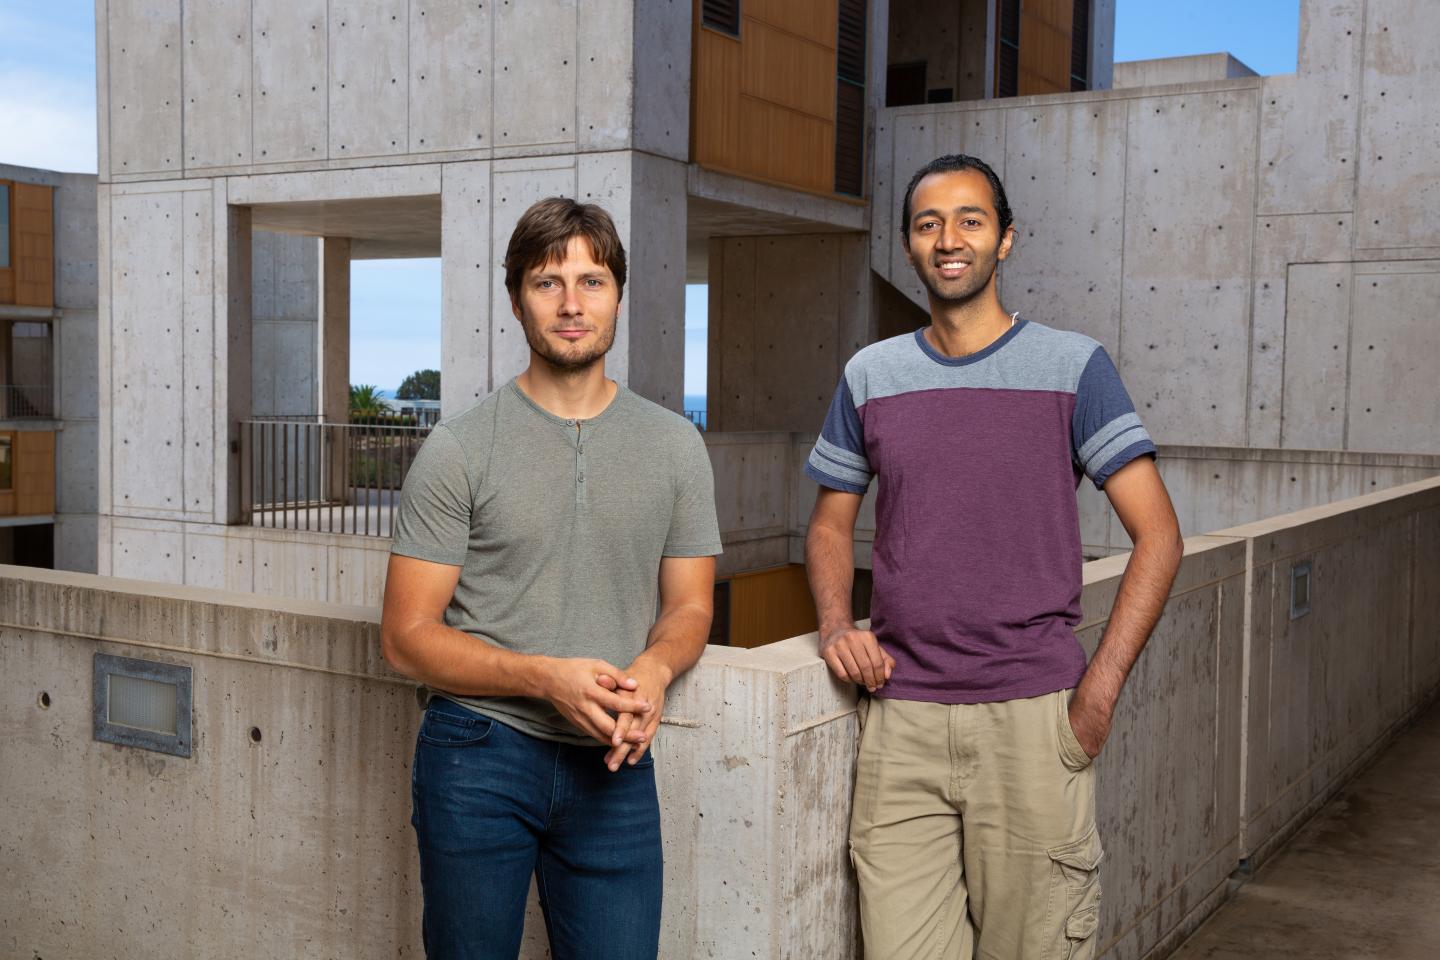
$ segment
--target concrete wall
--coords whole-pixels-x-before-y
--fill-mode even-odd
[[[690,5],[649,0],[538,0],[524,4],[366,3],[335,10],[315,1],[186,4],[156,0],[103,0],[98,6],[100,291],[99,570],[135,550],[150,577],[176,583],[191,580],[180,525],[204,535],[241,517],[237,486],[239,421],[255,414],[313,413],[317,300],[313,240],[254,239],[257,225],[357,242],[365,249],[439,248],[442,261],[442,402],[449,413],[462,410],[524,368],[529,351],[510,309],[499,264],[513,224],[532,201],[557,193],[600,202],[614,214],[637,282],[627,288],[608,372],[644,395],[678,410],[682,403]],[[220,582],[228,572],[204,572],[200,582]]]
[[[1112,87],[1116,89],[1173,84],[1194,83],[1257,76],[1256,72],[1228,53],[1208,54],[1122,62],[1114,64]]]
[[[391,956],[418,949],[418,891],[405,776],[420,712],[409,686],[379,662],[375,611],[9,567],[0,569],[0,767],[26,774],[0,779],[0,800],[13,814],[0,829],[0,881],[13,894],[0,902],[0,948],[11,954],[229,956],[240,942],[255,956]],[[1106,894],[1099,935],[1106,958],[1160,956],[1215,909],[1241,860],[1259,861],[1437,692],[1440,668],[1440,480],[1431,480],[1190,540],[1169,604],[1119,704],[1113,734],[1098,764]],[[657,748],[666,843],[664,957],[850,957],[855,947],[854,893],[844,851],[854,747],[853,692],[832,682],[808,635],[752,651],[713,647],[671,693]],[[96,651],[189,665],[194,671],[194,757],[183,760],[91,740],[90,663]],[[1092,654],[1106,624],[1125,559],[1087,563],[1080,640]],[[1288,568],[1298,558],[1313,563],[1312,610],[1302,620],[1288,620]],[[532,914],[524,957],[544,956],[543,931]]]
[[[909,172],[937,154],[962,150],[991,160],[1005,179],[1020,231],[1016,251],[1001,273],[1006,308],[1098,338],[1115,357],[1143,418],[1159,442],[1167,444],[1438,453],[1436,393],[1421,382],[1440,354],[1440,330],[1431,319],[1440,259],[1440,175],[1430,162],[1440,138],[1424,93],[1440,76],[1440,56],[1426,38],[1440,28],[1440,7],[1414,0],[1306,0],[1302,7],[1299,71],[1293,75],[883,111],[878,123],[872,267],[920,304],[921,288],[901,256],[893,222]]]
[[[100,178],[105,182],[203,177],[377,164],[464,160],[636,149],[683,161],[688,149],[689,5],[651,0],[532,0],[526,3],[478,4],[449,0],[408,4],[379,0],[332,9],[319,0],[186,3],[169,0],[101,0],[97,7],[100,90]]]
[[[1191,535],[1211,532],[1341,500],[1440,475],[1440,455],[1373,454],[1325,450],[1184,447],[1166,445],[1159,450],[1158,467],[1174,502],[1183,535]],[[1132,544],[1104,494],[1083,480],[1078,492],[1083,549],[1090,557],[1130,551]]]
[[[822,423],[845,363],[856,350],[872,340],[870,272],[866,267],[866,239],[863,234],[815,235],[717,238],[711,241],[708,295],[709,353],[707,407],[708,427],[714,431],[810,430]]]
[[[1218,535],[1246,538],[1252,557],[1245,755],[1241,845],[1245,856],[1260,860],[1374,754],[1377,745],[1409,717],[1413,706],[1433,696],[1440,681],[1440,497],[1440,482],[1433,480],[1220,531]],[[1291,568],[1302,561],[1310,563],[1310,613],[1291,618]]]

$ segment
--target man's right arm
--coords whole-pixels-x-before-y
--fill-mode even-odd
[[[444,624],[443,616],[458,583],[461,567],[394,554],[390,555],[381,619],[381,646],[383,658],[395,670],[436,689],[463,696],[521,696],[548,699],[576,728],[609,746],[616,724],[614,713],[646,714],[651,705],[629,694],[636,683],[613,664],[594,659],[545,657],[512,652]],[[600,676],[612,677],[621,688],[612,692],[597,682]]]
[[[852,598],[854,571],[854,527],[863,495],[827,488],[821,485],[805,539],[807,576],[816,605],[820,639],[819,652],[837,678],[863,685],[873,693],[888,680],[894,665],[894,659],[881,648],[873,632],[857,628],[852,617]]]

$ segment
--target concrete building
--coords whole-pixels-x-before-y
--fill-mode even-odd
[[[0,562],[95,572],[97,551],[97,399],[96,178],[92,175],[60,173],[0,163]]]
[[[1154,436],[1189,539],[1180,577],[1099,762],[1109,890],[1100,926],[1104,957],[1162,956],[1228,896],[1236,869],[1257,865],[1431,698],[1440,683],[1436,593],[1440,397],[1430,385],[1440,339],[1434,316],[1440,260],[1440,125],[1427,97],[1440,73],[1440,8],[1421,0],[1303,0],[1298,73],[1256,78],[1227,58],[1112,66],[1113,3],[575,0],[243,3],[99,0],[99,77],[96,570],[107,576],[0,569],[0,770],[0,803],[18,813],[0,834],[1,952],[40,955],[155,952],[226,957],[242,941],[259,956],[393,955],[415,951],[418,894],[403,783],[416,722],[412,685],[381,665],[375,633],[393,488],[419,435],[346,424],[350,261],[438,255],[442,263],[442,409],[457,412],[522,369],[527,348],[508,311],[498,259],[523,207],[556,192],[604,202],[616,215],[633,269],[611,371],[643,395],[680,409],[684,282],[710,284],[709,444],[725,546],[725,635],[734,647],[789,637],[755,652],[714,646],[676,689],[663,730],[667,956],[851,956],[855,932],[844,840],[853,752],[853,692],[832,683],[815,653],[798,559],[814,487],[798,471],[846,358],[861,345],[925,322],[918,289],[896,252],[897,189],[932,155],[965,149],[991,160],[1008,183],[1022,236],[1001,280],[1008,307],[1097,337],[1114,356]],[[186,677],[184,757],[98,742],[94,698],[113,675],[97,653],[178,668]],[[1116,555],[1087,564],[1081,641],[1094,650],[1125,561]],[[1081,486],[1083,542],[1097,557],[1126,549],[1103,498]],[[544,956],[542,928],[531,926],[526,957]]]
[[[440,2],[346,6],[246,4],[99,5],[101,250],[99,571],[341,602],[377,602],[392,492],[344,464],[379,443],[321,426],[345,422],[350,259],[438,255],[442,262],[443,410],[460,411],[523,367],[527,347],[508,310],[498,259],[517,214],[538,197],[566,192],[614,210],[633,264],[611,371],[645,396],[681,408],[683,283],[709,283],[709,433],[727,530],[727,576],[796,561],[806,508],[793,452],[818,425],[844,362],[860,345],[923,323],[922,295],[895,242],[897,189],[925,158],[960,149],[990,159],[1008,183],[1021,231],[1018,251],[1001,273],[1004,302],[1028,316],[1095,335],[1114,355],[1152,432],[1189,533],[1410,480],[1432,469],[1440,399],[1427,388],[1440,221],[1430,157],[1436,136],[1421,93],[1440,71],[1420,42],[1435,11],[1411,1],[1306,0],[1296,75],[1257,78],[1227,55],[1112,67],[1113,4],[966,2],[665,3],[571,0],[477,6]],[[1094,557],[1127,547],[1102,497],[1082,487],[1083,542]],[[270,259],[252,248],[261,229],[321,239]],[[260,293],[264,276],[296,286],[291,313]],[[779,582],[731,585],[742,594],[804,600]],[[403,467],[413,440],[390,436],[384,457]]]

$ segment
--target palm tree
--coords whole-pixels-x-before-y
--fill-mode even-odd
[[[351,385],[349,399],[349,417],[352,422],[361,419],[372,419],[380,416],[385,409],[378,388],[373,385]]]

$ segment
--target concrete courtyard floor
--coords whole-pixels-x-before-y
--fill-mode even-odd
[[[1232,960],[1260,958],[1435,960],[1440,957],[1440,705],[1438,701],[1378,757],[1375,763],[1337,794],[1312,820],[1173,955],[1171,960]]]

